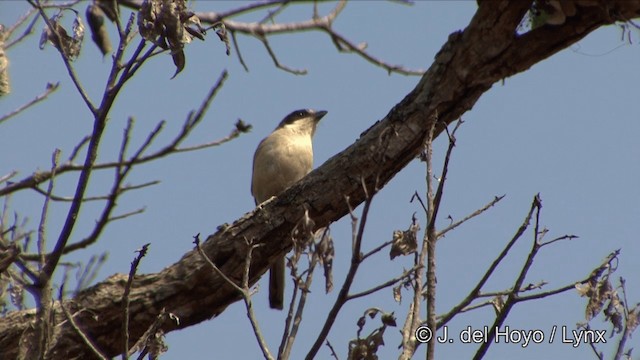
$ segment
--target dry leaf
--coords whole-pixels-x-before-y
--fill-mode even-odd
[[[10,93],[11,91],[10,81],[8,69],[9,65],[9,61],[4,50],[4,43],[6,34],[4,26],[0,24],[0,96],[6,95]]]
[[[94,3],[95,4],[100,7],[101,11],[108,17],[111,22],[115,22],[116,21],[118,12],[116,0],[95,0]]]
[[[393,288],[393,296],[395,301],[399,303],[401,303],[402,297],[401,290],[402,286],[401,284],[394,287]]]
[[[577,283],[576,282],[575,287],[581,297],[588,296],[590,296],[591,290],[591,285],[588,283],[583,284],[579,283]]]
[[[629,333],[633,333],[640,324],[640,307],[636,305],[636,307],[630,310],[628,316],[627,324],[626,325],[629,332]]]
[[[504,300],[502,296],[496,296],[491,301],[493,306],[497,316],[498,315],[501,313],[501,312],[504,306]]]
[[[216,33],[221,41],[225,44],[226,51],[226,55],[229,56],[230,54],[230,43],[227,31],[225,26],[222,22],[220,24],[216,26]]]
[[[86,13],[87,19],[92,35],[92,39],[98,47],[104,56],[112,51],[112,45],[110,41],[108,33],[105,25],[104,16],[103,10],[97,5],[92,4],[87,7]]]
[[[59,22],[62,18],[62,12],[55,15],[50,19],[51,27],[45,26],[40,39],[40,49],[43,49],[47,42],[51,42],[68,60],[73,61],[79,56],[84,35],[84,26],[81,18],[78,13],[74,11],[75,17],[72,28],[73,36],[69,36],[67,32]]]
[[[393,312],[389,313],[383,313],[381,320],[384,325],[389,326],[396,327],[396,320]]]
[[[186,1],[182,0],[144,0],[140,8],[138,15],[138,25],[141,36],[145,39],[165,49],[170,49],[176,69],[174,77],[184,69],[186,62],[186,58],[182,49],[184,45],[190,43],[194,36],[204,40],[205,31],[200,25],[200,21],[194,13],[186,10]],[[195,29],[189,25],[196,25]]]
[[[320,252],[319,253],[320,261],[323,266],[324,273],[325,279],[325,291],[326,293],[330,292],[333,288],[333,274],[332,270],[333,264],[333,260],[335,256],[335,250],[333,242],[333,239],[328,231],[324,231],[324,229],[321,229],[323,237],[320,241],[316,251]]]
[[[392,260],[396,257],[402,255],[407,255],[413,253],[417,250],[417,234],[420,229],[419,225],[414,215],[412,223],[408,229],[404,231],[396,230],[393,232],[392,245],[390,251],[390,259]]]

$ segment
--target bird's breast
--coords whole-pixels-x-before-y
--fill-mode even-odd
[[[305,176],[312,170],[313,162],[313,150],[310,136],[279,134],[275,132],[261,142],[255,154],[253,166],[252,191],[254,197],[259,204],[272,196],[276,196]]]

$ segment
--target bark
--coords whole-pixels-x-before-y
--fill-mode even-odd
[[[578,7],[576,15],[567,18],[565,24],[554,26],[547,25],[518,36],[515,31],[531,3],[526,1],[480,1],[478,10],[465,31],[452,33],[417,86],[381,120],[364,132],[358,141],[332,158],[278,198],[255,210],[209,236],[202,246],[210,258],[230,277],[241,281],[247,247],[245,239],[264,245],[254,250],[250,279],[254,284],[272,263],[291,249],[290,232],[306,209],[319,228],[348,214],[345,196],[354,207],[364,201],[363,181],[371,193],[376,183],[379,189],[419,154],[429,128],[435,119],[439,119],[436,134],[471,108],[483,93],[496,82],[523,71],[581,39],[600,26],[640,16],[640,1],[610,1],[605,5]],[[165,333],[193,325],[216,316],[240,298],[235,290],[207,266],[196,251],[190,251],[179,261],[158,273],[136,276],[130,296],[131,306],[130,337],[133,342],[145,331],[163,308],[180,317],[180,324],[168,321],[162,326]],[[127,276],[115,275],[64,302],[80,326],[98,345],[101,350],[110,356],[120,353],[122,313],[121,301]],[[10,313],[0,320],[0,347],[3,359],[17,358],[20,344],[27,342],[35,320],[35,309]],[[51,353],[53,358],[92,358],[92,354],[64,319],[59,302],[51,308],[56,314],[55,343]]]

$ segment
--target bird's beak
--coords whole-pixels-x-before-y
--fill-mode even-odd
[[[315,118],[316,122],[320,121],[328,112],[326,111],[317,111],[315,114]]]

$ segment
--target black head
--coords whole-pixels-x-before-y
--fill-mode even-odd
[[[316,122],[320,120],[323,116],[327,114],[327,111],[317,111],[310,109],[299,109],[301,110],[296,110],[287,115],[280,123],[278,127],[281,127],[285,125],[294,123],[298,120],[305,119],[312,119],[316,121]]]

